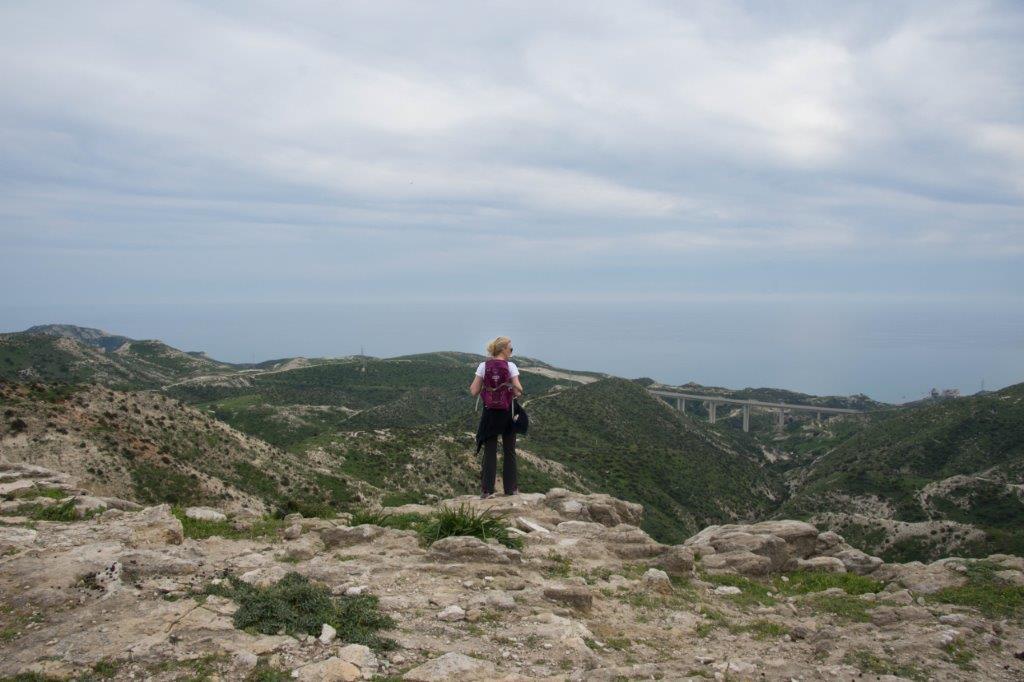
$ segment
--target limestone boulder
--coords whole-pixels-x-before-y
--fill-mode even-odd
[[[364,524],[353,527],[341,526],[322,529],[319,534],[326,548],[348,547],[373,541],[385,533],[385,529],[379,526],[368,524]]]
[[[711,574],[734,573],[749,576],[761,576],[766,575],[771,571],[772,563],[771,558],[746,551],[734,551],[727,553],[718,553],[702,558],[701,566]]]
[[[739,553],[746,552],[769,558],[769,571],[779,571],[785,566],[791,556],[787,543],[780,537],[769,534],[756,534],[739,531],[729,531],[711,538],[710,543],[719,555],[737,552]]]
[[[694,568],[695,554],[694,548],[678,545],[668,547],[661,555],[656,564],[660,568],[666,572],[669,576],[682,576],[691,574]]]
[[[796,559],[796,566],[797,570],[813,572],[836,573],[843,573],[847,572],[844,563],[836,557],[818,556],[807,559]]]
[[[932,594],[946,588],[961,586],[967,582],[966,576],[956,568],[964,565],[963,560],[958,560],[954,562],[945,561],[935,562],[926,565],[920,562],[911,562],[903,564],[884,564],[879,567],[871,574],[872,578],[885,582],[894,583],[917,594]]]
[[[643,518],[643,509],[642,505],[622,500],[603,494],[593,494],[583,495],[559,488],[553,488],[544,497],[544,504],[566,518],[593,521],[609,527],[625,524],[639,526]]]
[[[817,528],[809,523],[793,520],[774,520],[753,524],[747,527],[748,531],[755,534],[762,534],[771,535],[782,539],[787,545],[792,555],[799,558],[808,558],[815,553],[819,534]]]
[[[593,597],[589,589],[581,585],[559,585],[550,587],[544,589],[543,594],[546,599],[569,606],[584,612],[589,612],[593,604]]]
[[[332,657],[325,660],[303,666],[293,671],[292,677],[300,682],[352,682],[361,679],[361,672],[359,668],[351,663],[338,657]]]
[[[181,523],[171,512],[170,505],[165,504],[143,509],[138,513],[124,515],[122,522],[126,525],[128,532],[127,544],[132,547],[137,548],[158,547],[169,544],[174,545],[182,544],[184,538],[183,529]]]
[[[427,554],[433,560],[460,562],[475,562],[504,564],[517,563],[521,561],[521,555],[519,551],[507,548],[499,544],[486,543],[478,538],[470,536],[453,536],[438,540],[432,544]]]
[[[498,676],[495,664],[489,661],[475,658],[456,652],[450,652],[431,660],[405,673],[402,678],[408,682],[473,682],[496,679]]]
[[[307,561],[315,557],[325,549],[325,544],[319,535],[310,532],[284,544],[281,550],[275,556],[280,560],[295,562]]]
[[[664,594],[670,594],[673,590],[672,584],[668,574],[664,571],[656,568],[650,568],[642,575],[642,582],[646,590]]]
[[[222,522],[227,520],[227,515],[216,509],[209,507],[196,506],[186,508],[185,515],[188,518],[201,521],[216,522]]]
[[[871,574],[879,568],[883,563],[882,559],[867,554],[855,548],[850,548],[839,551],[833,556],[841,561],[848,572],[855,573],[859,575],[867,575]]]

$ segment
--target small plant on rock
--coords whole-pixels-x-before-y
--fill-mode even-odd
[[[478,512],[464,504],[457,508],[444,507],[435,512],[423,523],[417,529],[427,546],[442,538],[453,536],[473,536],[485,541],[493,538],[507,547],[517,549],[522,547],[521,539],[510,535],[505,520],[499,515],[486,511]]]

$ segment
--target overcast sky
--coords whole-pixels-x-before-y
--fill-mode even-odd
[[[505,2],[112,2],[32,2],[0,3],[0,283],[8,300],[26,304],[480,299],[514,288],[518,299],[617,301],[675,299],[954,300],[1024,300],[1024,3],[1016,2]]]

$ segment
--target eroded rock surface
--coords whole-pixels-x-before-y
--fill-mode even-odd
[[[378,676],[410,680],[619,680],[623,679],[848,680],[879,676],[882,668],[911,678],[1016,680],[1024,677],[1020,616],[993,616],[943,600],[944,590],[968,584],[977,561],[952,558],[930,563],[886,564],[850,546],[839,536],[794,520],[712,526],[678,546],[659,545],[642,530],[642,509],[614,498],[555,490],[509,498],[445,500],[439,504],[490,509],[505,515],[523,545],[520,550],[470,537],[447,537],[426,548],[415,533],[368,525],[348,527],[344,518],[330,520],[291,518],[273,535],[256,539],[188,538],[166,504],[132,511],[113,508],[69,522],[17,521],[0,526],[0,677],[32,672],[58,679],[82,678],[99,665],[111,679],[175,680],[213,672],[222,680],[244,680],[261,668],[303,680],[368,680]],[[233,626],[238,604],[222,596],[196,596],[205,587],[232,574],[253,585],[271,586],[293,570],[326,587],[335,595],[373,595],[397,627],[381,634],[395,641],[394,650],[376,651],[344,639],[340,630],[318,624],[310,635],[254,634]],[[0,466],[8,503],[40,480],[73,488],[73,482],[54,471]],[[994,554],[984,564],[999,586],[1024,583],[1024,559]],[[259,516],[221,509],[231,527],[253,527]],[[812,591],[794,587],[810,577],[823,583]]]

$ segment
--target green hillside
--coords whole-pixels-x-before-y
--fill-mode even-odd
[[[1024,551],[1024,501],[1020,492],[1024,477],[1024,383],[994,393],[946,401],[898,411],[876,419],[812,463],[802,475],[797,494],[782,507],[782,514],[801,515],[837,511],[835,492],[854,498],[878,498],[892,508],[894,519],[914,522],[943,519],[972,524],[987,531],[988,539],[970,550],[977,554],[993,551]]]
[[[219,418],[245,432],[282,447],[302,450],[304,441],[331,432],[440,424],[472,410],[475,402],[468,392],[475,368],[482,356],[460,353],[431,353],[387,359],[354,357],[288,370],[245,375],[237,381],[188,382],[167,388],[169,394],[210,410]],[[541,395],[555,387],[575,385],[573,381],[524,371],[521,380],[529,395]]]
[[[678,543],[705,525],[760,516],[774,509],[782,492],[778,479],[758,464],[759,454],[743,437],[680,414],[648,393],[637,383],[619,379],[607,379],[528,402],[532,431],[527,440],[530,451],[562,464],[595,489],[645,505],[645,529],[662,541]]]

